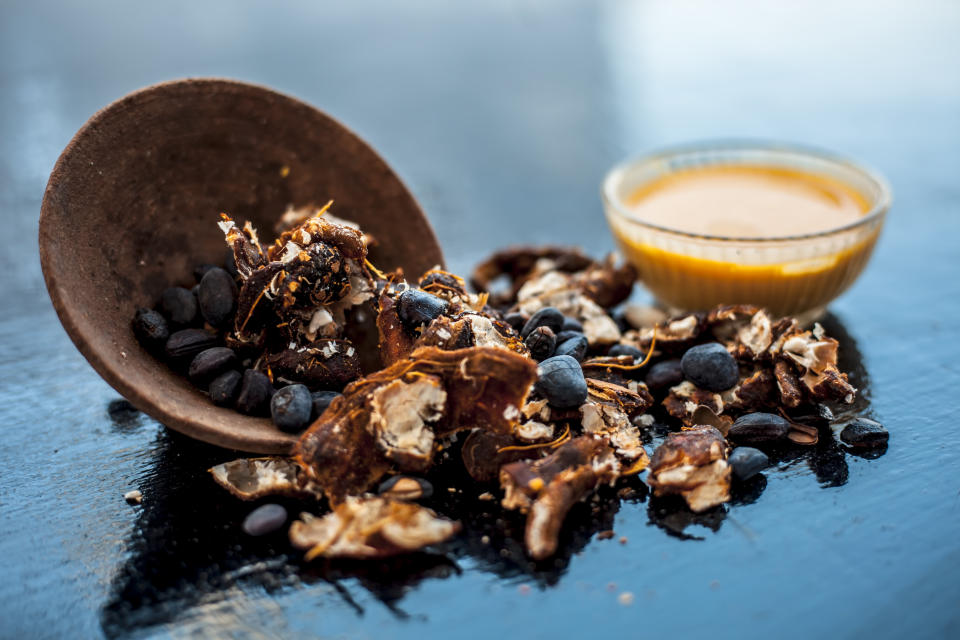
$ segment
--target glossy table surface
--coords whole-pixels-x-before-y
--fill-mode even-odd
[[[0,261],[0,547],[0,637],[377,637],[592,637],[603,631],[621,637],[957,637],[960,633],[960,428],[956,409],[960,376],[960,5],[953,2],[841,2],[783,3],[503,1],[476,3],[90,2],[7,1],[0,7],[0,214],[7,245]],[[893,185],[895,204],[872,261],[859,283],[832,305],[827,328],[843,339],[843,360],[864,396],[855,409],[884,423],[892,435],[882,456],[853,456],[834,444],[784,455],[730,504],[701,517],[652,507],[641,485],[624,501],[609,497],[574,511],[556,562],[531,567],[516,545],[518,521],[467,495],[442,493],[433,505],[464,520],[465,532],[450,544],[389,563],[303,564],[281,534],[252,540],[238,530],[250,505],[237,502],[211,483],[205,469],[236,454],[192,442],[133,410],[90,369],[63,331],[46,295],[36,251],[37,223],[44,183],[62,147],[93,111],[136,87],[182,76],[224,76],[262,83],[306,100],[342,120],[375,146],[405,179],[435,225],[452,269],[463,273],[495,247],[517,243],[577,243],[598,256],[613,247],[602,217],[597,187],[606,169],[623,158],[659,146],[708,138],[748,137],[792,141],[832,149],[877,167]],[[130,507],[121,496],[133,488],[143,492],[143,504]],[[611,541],[596,538],[603,528],[617,532]]]

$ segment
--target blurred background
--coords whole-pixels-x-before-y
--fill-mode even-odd
[[[910,181],[893,181],[899,206],[916,189],[954,189],[956,171],[929,171],[933,159],[957,169],[960,105],[960,4],[951,0],[906,3],[890,0],[773,3],[760,0],[713,2],[709,0],[575,2],[564,0],[491,0],[480,3],[360,1],[342,2],[62,2],[5,0],[0,7],[0,81],[2,85],[2,216],[18,235],[34,237],[39,197],[55,158],[78,127],[96,110],[131,90],[159,81],[186,76],[222,76],[262,83],[304,99],[344,121],[381,152],[407,182],[429,215],[455,268],[472,266],[490,247],[516,241],[587,242],[594,253],[611,248],[605,233],[582,233],[584,226],[601,226],[597,187],[605,171],[618,160],[661,145],[717,137],[761,137],[825,147],[872,164],[894,177],[909,173]],[[523,216],[523,223],[493,227],[499,211]]]
[[[960,3],[954,0],[660,1],[487,0],[480,2],[353,0],[348,2],[0,0],[0,222],[7,245],[0,258],[4,304],[0,308],[0,555],[7,567],[0,591],[0,637],[192,636],[295,637],[322,635],[417,637],[430,632],[558,637],[605,627],[629,637],[672,631],[725,636],[745,624],[759,635],[844,637],[960,634],[957,530],[960,514],[954,410],[942,398],[955,396],[960,274]],[[825,147],[876,167],[892,182],[895,204],[871,265],[855,287],[832,306],[869,370],[872,411],[893,433],[890,452],[877,461],[840,457],[841,471],[784,464],[757,503],[731,508],[727,524],[695,522],[704,542],[666,536],[651,524],[670,529],[642,506],[625,505],[614,524],[632,540],[627,548],[607,541],[574,552],[558,574],[539,578],[522,568],[483,572],[484,562],[461,557],[457,577],[367,596],[364,576],[290,586],[286,559],[270,548],[221,556],[217,535],[195,529],[194,519],[239,517],[233,512],[218,515],[219,493],[195,512],[178,512],[198,494],[177,482],[220,454],[188,444],[130,409],[92,371],[65,336],[47,299],[36,250],[37,222],[45,182],[61,150],[90,114],[135,88],[184,76],[220,76],[261,83],[303,99],[346,123],[382,153],[418,198],[437,231],[452,271],[465,272],[493,248],[513,243],[576,243],[597,255],[612,249],[598,198],[599,182],[613,163],[659,146],[709,138],[754,137]],[[155,512],[132,510],[118,498],[132,486],[159,492],[175,496]],[[629,607],[616,597],[626,590],[636,601]],[[260,576],[252,588],[237,585],[249,575]]]

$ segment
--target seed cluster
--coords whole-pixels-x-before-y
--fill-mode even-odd
[[[143,346],[208,394],[214,404],[254,416],[271,416],[277,428],[294,434],[302,431],[326,408],[346,383],[360,375],[354,347],[343,335],[344,316],[357,300],[366,300],[373,294],[365,290],[369,276],[362,262],[365,253],[364,238],[355,230],[320,221],[308,228],[297,226],[298,234],[283,234],[274,245],[264,250],[250,226],[239,229],[224,215],[220,224],[232,254],[224,268],[205,263],[194,268],[194,287],[172,286],[163,291],[154,309],[138,308],[132,321],[132,331]]]
[[[223,329],[234,322],[238,289],[235,279],[225,269],[206,264],[197,267],[194,272],[199,281],[191,290],[181,287],[170,287],[163,292],[155,309],[138,308],[132,322],[132,330],[145,349],[166,360],[171,367],[186,374],[191,383],[207,392],[212,402],[218,406],[231,407],[242,413],[255,416],[271,416],[279,429],[293,433],[303,431],[339,393],[331,391],[312,392],[303,384],[288,384],[277,390],[274,381],[265,373],[254,368],[253,359],[249,357],[242,359],[237,350],[224,346],[227,336]]]

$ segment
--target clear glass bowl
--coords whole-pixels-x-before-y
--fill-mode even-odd
[[[879,175],[847,160],[822,152],[787,145],[731,142],[671,148],[620,164],[609,172],[602,185],[602,197],[607,219],[621,252],[638,270],[640,279],[660,302],[674,311],[704,309],[720,304],[750,303],[764,307],[776,315],[793,315],[808,320],[824,313],[826,305],[848,288],[862,272],[877,240],[891,200],[890,188]],[[701,167],[735,167],[739,165],[799,171],[842,182],[862,195],[867,204],[867,212],[857,220],[826,231],[785,237],[744,238],[697,234],[659,226],[638,218],[626,203],[643,186],[666,175]]]

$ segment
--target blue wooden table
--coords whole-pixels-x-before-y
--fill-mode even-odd
[[[0,637],[192,637],[558,638],[567,637],[957,637],[960,633],[960,426],[957,404],[960,381],[960,4],[953,2],[645,2],[503,1],[472,3],[414,2],[60,2],[12,0],[0,4],[0,212],[6,244],[0,263]],[[383,153],[418,197],[437,230],[452,269],[463,273],[492,249],[510,243],[574,243],[599,256],[613,247],[602,218],[598,189],[605,170],[624,157],[663,145],[717,137],[751,137],[792,141],[833,149],[877,167],[892,183],[896,200],[885,231],[863,279],[832,306],[828,326],[844,340],[844,358],[865,398],[858,409],[889,427],[891,445],[880,458],[854,456],[833,445],[784,457],[738,500],[706,517],[691,518],[652,509],[643,493],[580,510],[554,565],[530,567],[508,536],[517,523],[466,512],[464,535],[445,547],[390,563],[303,565],[281,535],[253,541],[238,531],[247,509],[212,484],[204,469],[234,454],[189,441],[135,411],[96,375],[66,337],[46,296],[36,249],[37,223],[44,183],[63,145],[94,110],[140,86],[181,76],[225,76],[261,83],[298,96],[344,121]],[[143,504],[130,507],[122,494],[142,490]],[[599,527],[615,529],[613,540],[597,540]]]

